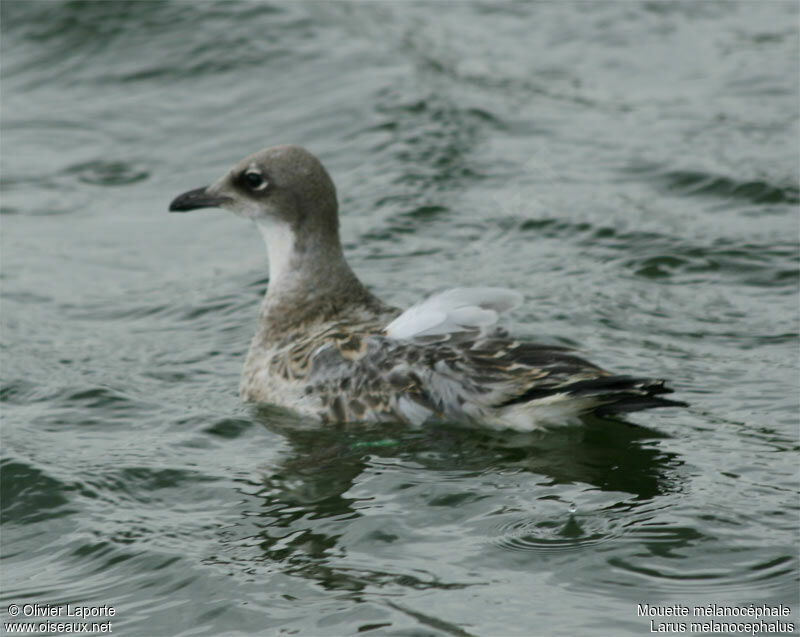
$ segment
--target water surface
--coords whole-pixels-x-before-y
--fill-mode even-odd
[[[651,630],[636,604],[789,605],[798,624],[798,519],[798,7],[790,2],[399,3],[2,2],[2,492],[2,619],[12,603],[112,605],[116,635],[642,635]],[[582,426],[532,434],[491,433],[444,425],[417,430],[399,426],[312,428],[288,413],[240,406],[235,389],[269,271],[255,228],[223,212],[167,215],[171,197],[216,178],[242,156],[276,143],[301,143],[320,156],[338,185],[345,248],[352,266],[377,295],[401,306],[442,287],[501,284],[523,292],[527,302],[507,323],[522,336],[578,347],[591,360],[622,373],[667,377],[690,407],[633,414],[625,421],[589,417]]]

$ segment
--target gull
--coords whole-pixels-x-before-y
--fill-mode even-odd
[[[524,431],[579,421],[582,414],[627,412],[656,407],[686,405],[661,396],[672,392],[663,380],[614,374],[578,357],[570,348],[517,340],[496,324],[500,316],[522,303],[520,292],[494,287],[457,288],[438,293],[403,311],[382,302],[363,285],[347,263],[340,240],[337,196],[334,183],[320,161],[303,147],[288,145],[272,147],[244,158],[214,184],[183,193],[171,202],[169,211],[182,212],[205,208],[222,208],[254,221],[266,241],[269,263],[269,281],[239,385],[242,401],[278,405],[326,423],[399,421],[418,426],[431,421],[461,422]]]

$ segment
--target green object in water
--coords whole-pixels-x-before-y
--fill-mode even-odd
[[[391,439],[381,439],[383,440],[369,441],[362,441],[351,444],[351,449],[363,448],[376,447],[383,447],[390,446],[398,444],[398,441]]]

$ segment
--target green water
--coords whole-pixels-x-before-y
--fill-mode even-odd
[[[56,2],[0,2],[1,335],[2,425],[0,617],[37,625],[31,605],[113,607],[114,635],[646,635],[652,627],[636,605],[786,605],[798,626],[798,328],[800,33],[795,2],[378,3]],[[660,410],[533,434],[494,433],[444,425],[418,430],[399,426],[315,428],[288,413],[240,406],[235,389],[268,275],[262,241],[253,227],[221,211],[169,216],[166,206],[175,195],[214,180],[244,155],[277,143],[301,143],[321,157],[338,185],[345,249],[352,266],[376,294],[398,306],[457,285],[500,285],[519,290],[527,301],[506,325],[519,335],[577,347],[588,359],[618,372],[667,378],[690,408]]]

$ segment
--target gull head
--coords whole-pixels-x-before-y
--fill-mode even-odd
[[[269,258],[270,280],[268,291],[272,297],[301,297],[327,290],[334,291],[346,285],[360,289],[343,256],[339,235],[338,208],[335,186],[324,167],[313,154],[301,147],[288,145],[269,148],[244,158],[212,185],[188,191],[175,198],[168,207],[171,212],[183,212],[205,208],[223,208],[255,222],[264,238]]]
[[[188,191],[175,198],[168,207],[173,213],[205,208],[222,208],[255,221],[261,226],[289,227],[296,236],[313,235],[338,237],[337,201],[335,187],[329,175],[318,159],[303,147],[287,145],[269,148],[244,158],[212,185]]]

